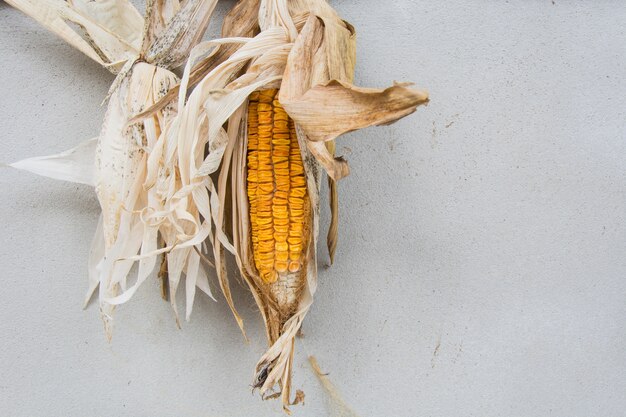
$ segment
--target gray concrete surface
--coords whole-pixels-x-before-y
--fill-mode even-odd
[[[626,415],[626,84],[626,8],[622,1],[371,1],[334,1],[334,5],[359,29],[357,84],[381,87],[395,80],[411,80],[431,91],[432,104],[393,126],[369,129],[340,139],[339,150],[351,163],[353,174],[341,183],[341,237],[335,266],[321,271],[318,296],[297,347],[294,387],[306,391],[306,406],[293,408],[296,416],[328,416],[327,400],[305,360],[312,353],[360,416],[520,416],[605,417]],[[191,321],[178,330],[154,280],[118,311],[113,343],[106,343],[96,308],[80,309],[86,285],[86,259],[99,208],[92,190],[2,168],[0,172],[2,233],[0,311],[0,416],[281,416],[278,402],[263,402],[249,392],[253,366],[264,349],[263,331],[251,297],[241,285],[235,285],[238,305],[246,320],[251,343],[245,345],[224,302],[198,297]],[[99,105],[113,77],[5,3],[0,2],[0,162],[61,151],[98,132],[104,109]],[[219,16],[234,2],[220,3]]]

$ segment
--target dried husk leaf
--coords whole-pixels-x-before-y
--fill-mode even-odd
[[[212,14],[217,3],[217,0],[187,0],[168,23],[166,28],[160,33],[155,35],[154,39],[149,45],[148,49],[143,52],[145,62],[152,63],[167,68],[175,68],[183,64],[189,56],[191,50],[202,38],[205,32]],[[153,34],[155,31],[149,31],[148,34]]]
[[[226,16],[223,23],[221,33],[221,38],[253,37],[258,32],[258,24],[257,17],[260,0],[239,0],[237,3]],[[191,70],[189,80],[189,88],[194,86],[216,67],[223,62],[235,52],[241,45],[237,43],[223,43],[216,46],[212,54]],[[171,92],[175,94],[178,90],[175,87]],[[168,97],[167,95],[161,102],[167,101]]]
[[[103,211],[92,246],[89,265],[89,287],[85,305],[98,286],[100,306],[107,337],[111,338],[112,316],[115,305],[127,301],[154,270],[159,255],[166,254],[169,269],[168,284],[171,295],[170,299],[178,322],[178,317],[175,294],[182,274],[186,275],[187,308],[186,317],[190,315],[196,286],[211,296],[206,275],[199,266],[202,243],[210,234],[210,209],[208,193],[203,194],[192,187],[185,187],[181,182],[190,179],[181,174],[178,164],[182,159],[176,153],[176,136],[162,134],[174,122],[176,103],[169,104],[136,123],[128,123],[129,119],[159,101],[179,80],[168,68],[183,62],[191,49],[204,32],[217,0],[188,0],[180,9],[177,1],[158,0],[148,4],[148,20],[144,29],[144,21],[125,0],[72,1],[46,0],[40,2],[12,0],[15,4],[103,65],[109,65],[118,45],[133,44],[128,51],[123,50],[125,62],[110,90],[110,99],[101,133],[96,144],[89,142],[69,151],[49,157],[34,158],[14,164],[18,168],[61,179],[94,185]],[[204,143],[186,150],[200,164],[203,158],[204,148]],[[65,19],[85,28],[88,44],[66,24]],[[140,45],[152,53],[151,59],[155,64],[143,62]],[[135,281],[128,283],[130,270],[137,261],[139,270]],[[190,201],[200,201],[200,208],[190,205]],[[193,177],[195,182],[202,183],[207,180]]]
[[[48,156],[34,157],[18,161],[8,165],[14,168],[31,172],[35,174],[55,179],[94,186],[94,166],[96,146],[98,138],[94,138],[81,143],[76,147],[58,154]]]
[[[125,62],[133,56],[137,55],[139,51],[143,19],[131,3],[126,0],[101,0],[94,2],[88,2],[84,0],[76,0],[69,2],[62,0],[7,0],[7,3],[22,11],[92,59],[112,72],[117,73]],[[83,28],[85,32],[84,38],[66,22],[71,22]]]
[[[415,111],[416,107],[429,101],[426,91],[408,89],[407,84],[397,84],[384,90],[361,88],[351,85],[348,80],[352,79],[353,69],[354,34],[350,26],[343,21],[337,20],[333,23],[327,12],[324,20],[311,14],[290,54],[280,93],[280,100],[286,111],[307,134],[310,141],[316,142],[332,140],[342,134],[365,127],[390,123]],[[347,162],[341,158],[334,158],[328,147],[308,142],[308,146],[332,179],[338,180],[349,174]],[[343,49],[348,58],[343,66],[337,55]],[[337,43],[331,47],[327,42],[330,36]],[[331,78],[334,73],[339,78]]]
[[[144,24],[144,19],[134,6],[129,1],[125,0],[67,0],[68,3],[85,16],[89,17],[96,21],[100,26],[132,46],[135,51],[140,49],[142,37],[142,28]]]
[[[110,88],[105,100],[109,98],[114,91],[128,74],[136,62],[144,61],[157,66],[171,70],[177,68],[186,61],[195,45],[200,41],[206,30],[218,0],[188,0],[180,7],[166,7],[162,3],[149,1],[147,10],[148,18],[143,32],[145,36],[141,51],[131,59],[127,60]],[[147,112],[144,108],[141,113],[142,117],[133,117],[129,124],[135,123],[146,117],[152,115],[155,111]],[[160,27],[160,23],[154,23],[160,19],[169,19],[164,29]],[[158,107],[160,111],[167,103]],[[175,14],[170,18],[176,8]]]
[[[319,84],[314,86],[296,100],[286,98],[284,106],[290,115],[307,133],[310,140],[315,141],[326,141],[331,140],[345,133],[371,126],[389,124],[414,112],[417,106],[428,102],[428,94],[423,91],[410,89],[406,83],[394,85],[385,89],[360,88],[338,80],[331,80],[323,84]]]
[[[148,51],[151,45],[155,42],[157,38],[165,30],[172,19],[180,9],[180,2],[177,0],[147,0],[146,3],[145,22],[143,34],[142,51]]]
[[[168,114],[163,113],[140,125],[126,126],[127,120],[144,106],[155,102],[160,91],[167,91],[169,87],[177,82],[177,77],[169,71],[144,63],[137,63],[110,98],[96,152],[96,176],[95,187],[103,212],[103,234],[105,251],[100,269],[100,303],[108,338],[111,333],[111,320],[112,304],[110,299],[117,296],[119,292],[126,289],[126,279],[133,261],[116,262],[135,253],[141,248],[142,253],[149,253],[157,249],[158,226],[144,225],[139,212],[147,199],[143,185],[146,174],[147,150],[152,148],[157,142],[157,133],[161,128],[161,123],[167,123]],[[127,290],[127,295],[143,282],[156,265],[156,255],[140,261],[137,283]]]
[[[330,264],[333,264],[338,241],[339,208],[338,185],[336,180],[328,175],[329,205],[331,216],[331,218],[327,235],[327,246],[329,254]],[[335,145],[334,141],[327,141],[326,146],[329,152],[334,158],[335,152]]]

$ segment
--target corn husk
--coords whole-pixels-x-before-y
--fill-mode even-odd
[[[93,60],[116,74],[128,60],[139,54],[141,46],[141,39],[144,20],[134,6],[128,0],[100,0],[96,1],[80,0],[6,0],[7,3],[20,10],[60,37]],[[77,25],[82,31],[69,24]]]
[[[169,103],[138,123],[128,124],[130,118],[159,102],[180,80],[171,70],[185,61],[190,51],[204,34],[217,0],[189,0],[181,4],[177,1],[148,0],[144,20],[127,0],[70,1],[52,0],[11,0],[11,4],[25,12],[97,62],[118,74],[109,92],[106,114],[99,137],[88,141],[71,150],[51,156],[32,158],[14,163],[13,167],[58,179],[93,185],[101,205],[102,215],[93,241],[89,262],[89,285],[85,306],[94,292],[99,287],[99,304],[107,338],[111,337],[113,307],[128,300],[155,269],[159,254],[167,252],[168,278],[172,305],[178,319],[175,293],[183,273],[187,275],[187,299],[192,301],[196,286],[212,297],[206,275],[200,267],[200,253],[203,236],[195,225],[171,222],[161,214],[171,209],[175,213],[184,212],[184,200],[175,195],[180,189],[178,158],[163,132],[176,115],[176,103]],[[137,275],[133,282],[129,282],[129,271],[138,262]],[[84,33],[76,32],[67,22],[83,27]],[[187,317],[191,312],[192,303],[188,303]],[[191,243],[187,236],[195,236]]]
[[[396,84],[386,89],[365,89],[352,85],[355,58],[354,29],[340,18],[323,0],[298,1],[262,0],[259,6],[259,32],[253,37],[224,38],[200,44],[192,51],[179,91],[178,114],[165,135],[176,139],[183,191],[191,196],[198,213],[188,211],[193,223],[201,225],[209,219],[215,225],[209,236],[212,242],[217,273],[222,290],[240,327],[242,323],[231,298],[225,266],[224,250],[231,252],[257,303],[266,327],[269,348],[256,365],[253,385],[266,397],[280,395],[286,411],[290,402],[291,375],[295,338],[312,303],[317,284],[317,239],[319,231],[319,193],[322,170],[334,181],[348,175],[347,161],[333,156],[335,138],[344,133],[365,127],[390,123],[413,112],[418,105],[426,103],[429,97],[426,92],[409,88],[407,84]],[[246,134],[247,100],[252,91],[280,87],[279,100],[296,124],[307,180],[310,204],[311,226],[304,272],[287,276],[275,285],[267,286],[259,276],[252,261],[246,179]],[[208,72],[186,97],[193,69],[212,66],[217,49],[225,46],[237,50]],[[202,160],[194,150],[209,148],[208,155]],[[220,167],[217,185],[206,175],[215,172]],[[211,213],[201,214],[202,204],[209,204]],[[329,243],[336,244],[336,236],[329,235]],[[140,116],[149,115],[158,105]],[[279,387],[280,394],[274,394],[274,387]],[[330,202],[336,206],[336,194]],[[228,201],[230,213],[224,211]],[[336,234],[336,218],[333,227]]]

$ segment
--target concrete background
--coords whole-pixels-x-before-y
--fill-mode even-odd
[[[297,416],[328,416],[326,398],[305,360],[312,353],[360,416],[526,416],[601,417],[626,416],[626,131],[625,127],[626,9],[622,1],[375,1],[333,1],[343,16],[355,25],[359,33],[357,84],[382,87],[394,80],[410,80],[431,91],[432,104],[391,127],[369,129],[340,139],[339,150],[351,163],[353,174],[342,182],[340,241],[335,266],[321,271],[317,301],[304,326],[305,337],[297,345],[294,387],[306,391],[306,406],[293,408]],[[87,253],[99,210],[93,190],[4,169],[0,171],[2,233],[0,311],[0,416],[281,416],[278,402],[263,402],[249,392],[253,366],[266,345],[251,296],[241,285],[235,285],[236,301],[246,321],[251,343],[244,344],[225,303],[198,297],[191,322],[178,331],[168,305],[160,300],[155,279],[145,286],[130,303],[118,309],[114,341],[106,343],[96,307],[79,308],[86,288]],[[113,77],[21,14],[0,1],[0,109],[1,119],[0,162],[57,152],[97,134],[104,109],[99,105]],[[218,18],[233,2],[220,2]],[[323,245],[321,262],[328,262]]]

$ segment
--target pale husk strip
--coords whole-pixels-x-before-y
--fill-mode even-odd
[[[334,259],[338,241],[339,215],[339,206],[338,185],[336,180],[328,175],[329,203],[331,218],[327,235],[327,246],[329,254],[330,265],[334,264]],[[326,143],[328,151],[331,155],[335,156],[335,145],[333,140]]]
[[[109,33],[124,41],[124,43],[132,47],[132,51],[128,52],[138,51],[141,46],[142,34],[141,29],[144,23],[144,19],[134,6],[126,0],[68,0],[66,1],[84,16],[94,20]],[[85,27],[89,35],[99,47],[101,42],[98,32],[89,27]]]
[[[143,19],[131,3],[126,0],[100,0],[96,2],[90,2],[83,0],[76,0],[69,2],[62,0],[7,0],[7,3],[19,9],[95,61],[116,74],[125,61],[138,54],[140,46],[141,32],[143,25]],[[86,33],[85,39],[65,22],[69,21],[83,27]]]
[[[148,44],[148,48],[142,52],[143,58],[148,62],[167,68],[175,68],[183,64],[189,56],[191,49],[202,39],[218,0],[186,0],[160,33],[155,33],[154,39]],[[160,13],[153,13],[152,16],[156,16]],[[152,34],[154,30],[147,33]]]
[[[142,50],[147,51],[161,33],[166,29],[168,24],[180,9],[180,2],[177,0],[146,0],[145,25],[144,25],[142,45]]]
[[[93,156],[94,156],[98,138],[94,138],[83,142],[74,148],[55,155],[27,158],[8,165],[11,167],[54,179],[95,186]]]

